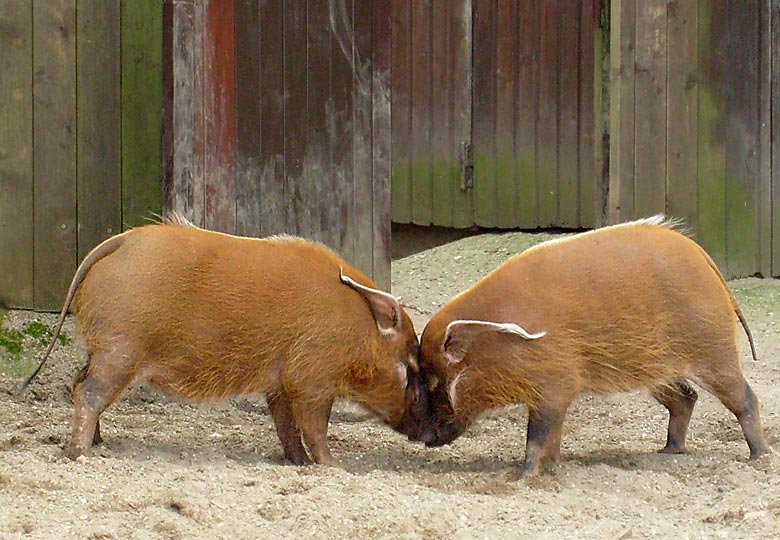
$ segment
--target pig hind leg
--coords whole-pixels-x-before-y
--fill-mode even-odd
[[[717,397],[736,417],[741,427],[750,451],[750,461],[754,460],[771,451],[761,424],[758,400],[742,374],[738,361],[738,355],[735,346],[725,351],[713,356],[711,361],[698,371],[694,380]]]
[[[763,430],[760,418],[758,401],[753,391],[740,372],[737,366],[736,370],[727,375],[723,373],[700,375],[702,385],[716,396],[736,417],[742,429],[745,438],[750,450],[750,461],[754,460],[771,451]]]
[[[679,454],[687,452],[685,441],[688,427],[694,407],[698,397],[697,392],[686,380],[677,380],[668,385],[660,386],[653,389],[652,396],[670,411],[666,446],[659,452],[670,454]]]
[[[311,463],[311,460],[307,454],[301,440],[301,434],[295,419],[292,403],[287,393],[282,390],[278,392],[269,394],[267,398],[269,410],[273,419],[277,432],[283,448],[285,459],[297,465],[303,465]]]
[[[74,411],[71,442],[65,454],[73,460],[82,455],[88,455],[91,445],[102,441],[99,431],[99,416],[109,405],[118,399],[131,382],[130,370],[124,369],[109,360],[101,353],[91,355],[90,362],[79,374],[75,381],[72,393]]]

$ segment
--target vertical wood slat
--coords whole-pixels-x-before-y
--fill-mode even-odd
[[[234,0],[203,0],[205,8],[203,55],[205,61],[203,77],[204,91],[204,132],[205,226],[210,229],[230,233],[236,233],[236,102],[234,21],[235,5]]]
[[[770,153],[766,156],[771,165],[771,171],[769,177],[772,196],[771,203],[771,246],[771,276],[775,277],[780,276],[780,165],[780,119],[776,116],[780,114],[780,59],[780,9],[771,9],[771,13],[767,16],[769,28],[764,35],[770,56],[770,83],[769,88],[772,95],[768,97],[770,104]]]
[[[558,33],[561,6],[558,2],[545,1],[540,3],[541,11],[539,15],[540,33],[539,97],[537,137],[538,208],[539,214],[538,225],[543,227],[556,225],[559,212],[559,161],[558,146],[560,122],[560,111],[558,107],[558,98],[560,85],[558,57],[559,46]]]
[[[515,121],[516,130],[515,147],[517,162],[516,176],[518,184],[518,225],[527,228],[536,227],[539,222],[538,207],[538,172],[536,155],[539,106],[539,96],[537,80],[539,75],[540,39],[540,28],[538,23],[539,3],[535,0],[520,0],[517,32],[519,39],[518,94]]]
[[[373,156],[372,123],[373,109],[372,94],[373,72],[376,68],[372,62],[372,37],[373,15],[372,2],[352,1],[352,33],[354,37],[353,50],[353,73],[354,89],[351,109],[353,117],[354,178],[353,213],[349,227],[354,229],[355,240],[351,260],[360,270],[370,276],[373,270],[374,205],[376,202],[373,198]]]
[[[631,219],[634,214],[634,167],[635,119],[634,115],[635,69],[635,47],[636,9],[635,0],[612,0],[611,5],[610,86],[610,161],[609,222],[614,223]]]
[[[634,105],[635,109],[635,160],[634,181],[635,185],[634,200],[634,215],[639,218],[665,212],[666,188],[666,100],[667,96],[666,63],[667,50],[666,29],[667,0],[648,0],[636,2],[636,45],[635,52],[636,72]]]
[[[55,309],[62,304],[62,291],[66,290],[76,266],[77,259],[76,194],[76,137],[75,0],[46,1],[33,4],[33,136],[35,184],[33,203],[34,233],[34,305],[36,309]]]
[[[474,179],[475,223],[481,226],[494,226],[496,200],[497,196],[496,185],[497,178],[496,157],[496,66],[496,4],[494,0],[474,0],[474,33],[475,37],[474,52],[474,92],[473,96],[475,112],[473,116]]]
[[[601,89],[603,73],[602,66],[603,45],[601,23],[601,0],[588,0],[581,3],[579,18],[579,46],[578,99],[579,135],[577,176],[579,180],[579,199],[578,203],[579,227],[592,228],[602,224],[604,216],[605,196],[601,166],[601,138],[602,130],[601,111],[603,106]]]
[[[580,60],[582,53],[579,48],[580,20],[580,5],[576,2],[567,2],[562,4],[559,16],[558,66],[559,76],[558,107],[559,111],[558,152],[559,167],[558,171],[559,191],[558,213],[556,221],[559,226],[570,228],[580,227],[579,201],[580,195],[579,184],[581,180],[579,173],[579,150],[580,146],[579,129],[582,119],[579,108],[580,99]]]
[[[350,226],[353,213],[354,197],[353,187],[354,181],[354,152],[353,137],[354,131],[352,109],[352,98],[354,90],[354,80],[352,71],[353,53],[351,46],[352,40],[349,38],[352,26],[351,11],[347,9],[352,3],[343,1],[330,3],[329,15],[331,23],[331,73],[332,127],[334,136],[329,139],[329,156],[334,169],[334,181],[336,188],[336,197],[334,202],[339,222],[339,237],[333,248],[346,257],[351,257],[355,241],[354,227]]]
[[[3,75],[3,83],[0,87],[0,109],[3,119],[0,126],[0,177],[2,184],[0,191],[0,306],[13,307],[30,307],[33,302],[33,165],[33,119],[32,114],[33,56],[33,12],[31,4],[9,0],[1,0],[0,5],[0,27],[4,28],[0,36],[0,71]]]
[[[722,82],[726,101],[725,105],[726,123],[725,137],[726,151],[726,235],[727,275],[750,275],[758,271],[757,191],[759,170],[759,72],[759,0],[738,3],[728,2],[724,5],[725,17],[723,31],[728,54]]]
[[[686,224],[693,230],[697,230],[697,186],[698,166],[697,143],[698,135],[697,112],[698,92],[697,73],[698,11],[696,2],[679,2],[670,7],[667,20],[668,36],[667,62],[668,78],[667,104],[668,112],[666,131],[667,190],[666,211],[669,216],[686,218]]]
[[[127,227],[145,224],[152,212],[157,213],[161,212],[162,188],[162,129],[162,1],[140,2],[122,0],[121,9],[121,69],[122,207],[122,220]]]
[[[451,20],[452,3],[441,3],[436,8],[431,10],[431,33],[436,37],[431,44],[431,72],[432,86],[435,90],[431,97],[431,159],[431,194],[432,200],[431,223],[448,224],[452,223],[453,199],[453,185],[457,183],[458,176],[455,165],[455,147],[457,143],[453,140],[452,119],[453,86],[452,57]]]
[[[303,179],[309,187],[306,208],[311,215],[309,221],[309,229],[305,233],[311,237],[330,245],[335,245],[338,240],[336,201],[334,196],[333,171],[328,152],[329,123],[328,116],[329,106],[331,54],[330,43],[330,20],[327,0],[312,0],[307,3],[307,35],[306,46],[308,59],[306,73],[308,87],[306,109],[307,126],[306,143],[306,153],[303,166]]]
[[[773,12],[778,12],[768,3],[759,1],[758,10],[759,27],[758,31],[759,53],[759,98],[758,102],[759,118],[759,167],[757,189],[758,204],[757,208],[758,216],[757,222],[759,238],[759,244],[758,248],[759,258],[757,270],[761,276],[767,278],[772,276],[772,243],[773,195],[779,192],[772,190],[772,157],[771,142],[772,110],[771,106],[772,90],[771,84],[773,75],[771,54],[772,50],[772,22]]]
[[[391,192],[393,220],[403,223],[412,223],[412,185],[411,162],[411,98],[412,94],[411,77],[411,59],[412,55],[411,40],[411,2],[392,0],[392,93],[391,97],[392,121],[392,169]]]
[[[260,3],[259,17],[260,25],[260,102],[260,213],[262,217],[260,232],[262,236],[280,233],[287,231],[286,215],[284,203],[285,197],[284,127],[285,111],[284,66],[283,59],[285,30],[283,12],[284,0],[271,0]]]
[[[306,145],[306,99],[307,91],[306,68],[306,47],[298,41],[299,36],[306,36],[306,2],[284,2],[283,16],[284,20],[284,44],[283,48],[284,62],[284,158],[285,168],[284,191],[285,212],[287,216],[286,232],[300,234],[310,227],[306,222],[305,203],[307,198],[306,187],[300,180],[303,175],[303,161]]]
[[[257,132],[262,127],[260,119],[261,102],[260,65],[260,12],[259,0],[237,0],[236,5],[235,27],[236,97],[236,219],[237,235],[256,237],[261,235],[261,175],[260,158],[262,150],[260,137]]]
[[[391,282],[390,262],[391,252],[391,203],[390,199],[391,159],[391,126],[392,12],[389,2],[373,2],[371,55],[372,59],[372,129],[371,133],[372,149],[372,167],[371,176],[373,180],[372,192],[373,210],[373,257],[371,273],[375,282],[383,289],[390,290]]]
[[[78,260],[83,259],[91,249],[105,239],[120,232],[122,228],[122,208],[120,86],[120,1],[80,0],[78,4],[76,39],[76,75],[78,83],[77,102],[78,208]]]
[[[472,90],[473,86],[472,71],[472,57],[473,17],[472,0],[459,0],[447,3],[450,7],[450,44],[452,82],[451,125],[454,148],[450,158],[456,169],[455,178],[450,180],[451,201],[453,205],[451,225],[455,227],[466,227],[474,224],[473,207],[473,189],[464,189],[461,185],[461,169],[464,165],[461,155],[462,143],[472,142]]]
[[[518,196],[518,183],[523,180],[516,177],[517,161],[515,152],[516,112],[515,96],[517,95],[518,69],[517,55],[519,35],[516,34],[518,13],[516,2],[497,2],[494,14],[495,44],[495,73],[494,77],[495,87],[495,130],[494,134],[496,179],[495,194],[494,224],[499,227],[514,227],[518,220],[517,200]]]
[[[411,25],[412,32],[411,41],[411,106],[411,139],[412,219],[415,224],[428,225],[432,223],[432,180],[431,161],[432,157],[431,144],[432,129],[431,122],[432,85],[431,76],[431,16],[432,4],[431,0],[412,0]]]
[[[723,23],[721,9],[722,5],[703,0],[698,1],[699,14],[698,57],[700,78],[699,85],[697,130],[698,136],[697,146],[698,160],[698,207],[696,239],[709,254],[720,268],[726,270],[725,203],[726,177],[726,152],[723,135],[724,98],[721,87],[717,84],[726,66],[726,56],[730,53],[724,49],[723,34],[719,29]]]

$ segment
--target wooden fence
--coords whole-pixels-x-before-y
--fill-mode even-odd
[[[424,225],[504,227],[592,227],[602,221],[604,189],[601,173],[601,62],[600,14],[598,1],[573,2],[513,0],[457,0],[447,3],[427,0],[417,2],[393,1],[393,146],[392,185],[394,221]]]
[[[771,148],[777,148],[778,139],[770,133],[772,110],[777,111],[777,85],[773,91],[770,76],[778,77],[770,68],[771,50],[778,57],[776,26],[768,11],[769,3],[759,0],[739,2],[700,0],[668,2],[664,0],[612,0],[610,159],[609,219],[616,222],[661,212],[685,218],[699,243],[711,254],[727,276],[780,275],[780,202],[777,166],[772,172]],[[776,5],[771,16],[777,19]]]
[[[280,0],[273,2],[257,0],[181,0],[166,3],[166,66],[165,81],[170,117],[166,121],[166,199],[169,206],[207,228],[254,237],[285,232],[318,240],[332,247],[385,288],[390,287],[390,4],[379,0]]]
[[[58,309],[79,259],[101,240],[143,220],[150,210],[160,211],[160,120],[161,2],[86,0],[0,0],[0,115],[0,287],[0,301],[11,307]]]

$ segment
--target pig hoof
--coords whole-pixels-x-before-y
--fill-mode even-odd
[[[773,449],[769,446],[761,448],[751,451],[750,456],[748,462],[754,462],[758,460],[764,456],[769,455],[774,453]]]
[[[87,452],[77,448],[68,448],[65,452],[65,456],[72,461],[76,461],[79,457],[87,455]]]
[[[668,445],[658,451],[658,453],[663,454],[668,454],[673,455],[684,454],[688,453],[685,446],[672,445]]]

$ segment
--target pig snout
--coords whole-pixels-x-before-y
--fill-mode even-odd
[[[428,386],[423,374],[409,367],[407,373],[406,404],[405,411],[397,431],[406,435],[410,441],[420,441],[426,443],[436,437],[433,423]]]

